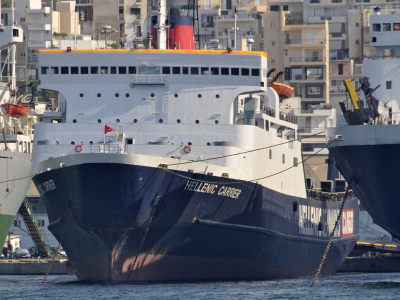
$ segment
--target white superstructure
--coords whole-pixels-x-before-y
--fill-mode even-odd
[[[210,173],[221,176],[224,172],[231,178],[257,181],[268,187],[295,196],[306,197],[304,183],[294,178],[303,178],[303,167],[295,165],[301,161],[300,142],[293,141],[297,126],[289,121],[288,117],[279,115],[279,97],[271,88],[267,88],[267,70],[265,54],[258,52],[251,53],[223,51],[164,51],[158,50],[110,51],[42,51],[39,57],[41,88],[60,91],[60,112],[47,117],[48,123],[37,124],[35,134],[36,146],[34,156],[35,172],[39,173],[51,168],[60,168],[60,163],[74,163],[79,157],[61,159],[64,155],[107,152],[118,154],[120,159],[153,167],[163,163],[172,164],[187,161],[200,161],[189,165],[177,165],[171,168],[203,174]],[[233,156],[229,155],[272,146],[271,148]],[[111,127],[114,131],[104,134],[104,125]],[[60,161],[47,161],[51,157],[61,157]],[[268,174],[275,175],[268,179]]]

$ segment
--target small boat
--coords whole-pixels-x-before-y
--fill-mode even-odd
[[[294,92],[294,88],[291,86],[283,83],[277,82],[271,82],[271,84],[272,88],[276,91],[280,98],[287,98],[292,97]]]
[[[9,103],[5,103],[7,104],[2,104],[1,107],[4,113],[11,117],[20,117],[25,115],[28,113],[29,107],[24,105]]]
[[[277,74],[277,75],[273,77],[269,84],[269,86],[271,86],[273,88],[280,98],[288,98],[293,96],[294,92],[294,87],[291,86],[287,84],[279,82],[277,82],[278,78],[282,76],[283,74],[283,72],[282,71]],[[275,69],[272,69],[268,72],[267,76],[268,78],[271,73],[275,72]]]

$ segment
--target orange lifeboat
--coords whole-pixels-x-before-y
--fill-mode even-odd
[[[292,97],[294,92],[294,88],[292,86],[282,83],[276,82],[272,82],[271,85],[272,87],[276,92],[279,96],[281,98]]]
[[[20,117],[25,115],[28,113],[29,107],[23,105],[10,103],[6,103],[1,105],[1,108],[4,113],[11,117]]]
[[[282,71],[275,76],[273,78],[269,84],[268,85],[274,89],[280,98],[285,98],[292,97],[294,93],[294,87],[291,86],[287,84],[279,82],[277,82],[278,78],[282,77],[283,73]],[[272,73],[275,73],[275,69],[271,69],[268,73],[267,77],[268,76]]]

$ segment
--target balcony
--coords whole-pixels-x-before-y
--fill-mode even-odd
[[[87,4],[93,4],[93,0],[76,0],[76,5]]]
[[[31,9],[27,10],[28,13],[33,14],[50,14],[51,12],[51,8],[47,6],[40,9]]]
[[[52,28],[51,24],[35,23],[32,23],[28,24],[28,30],[33,31],[50,31]]]
[[[290,57],[290,62],[296,62],[300,63],[307,62],[325,62],[326,60],[325,58],[319,57]]]
[[[29,40],[28,43],[28,47],[31,48],[51,48],[51,41],[34,40]]]
[[[306,44],[311,45],[316,45],[325,44],[326,42],[326,40],[324,39],[287,39],[286,41],[285,39],[285,44],[292,45],[302,45]]]
[[[330,41],[331,40],[347,40],[347,34],[345,33],[337,32],[333,32],[329,34]]]

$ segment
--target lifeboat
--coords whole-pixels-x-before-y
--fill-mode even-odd
[[[4,113],[11,117],[20,117],[25,115],[28,113],[29,107],[23,105],[10,103],[6,103],[1,105],[1,108]]]
[[[268,85],[273,88],[281,99],[284,98],[288,98],[293,96],[294,92],[294,87],[291,86],[287,84],[279,82],[277,82],[278,78],[282,77],[283,73],[282,71],[275,76],[273,78],[269,84]],[[271,69],[268,73],[267,76],[267,78],[270,74],[275,72],[275,69]]]
[[[277,82],[272,82],[271,84],[272,88],[276,91],[280,98],[285,98],[292,97],[294,92],[294,88],[291,86],[283,83]]]

